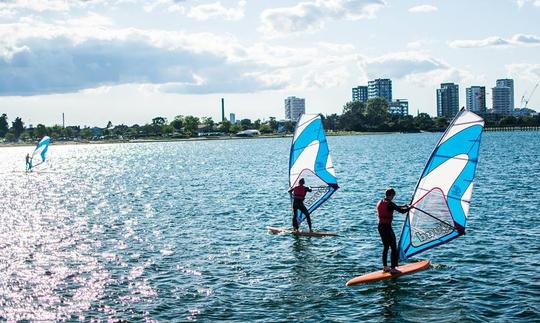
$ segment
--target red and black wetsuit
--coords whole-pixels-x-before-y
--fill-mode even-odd
[[[309,212],[303,203],[307,192],[313,192],[310,188],[302,185],[298,185],[288,192],[292,192],[293,200],[293,226],[295,230],[298,230],[299,226],[297,219],[297,211],[301,211],[306,217],[310,231],[311,229],[311,223],[310,216]]]
[[[396,238],[394,232],[392,228],[393,212],[396,211],[400,213],[406,213],[408,210],[408,208],[403,206],[398,206],[390,200],[384,199],[377,202],[378,224],[378,230],[382,240],[384,247],[382,255],[383,266],[387,267],[387,259],[388,249],[391,248],[391,267],[394,268],[398,265],[398,254],[396,242]]]

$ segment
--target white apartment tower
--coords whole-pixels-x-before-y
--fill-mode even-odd
[[[305,113],[305,99],[301,98],[298,98],[294,96],[290,96],[292,97],[289,97],[284,100],[285,112],[285,119],[288,119],[293,121],[297,121],[301,115]]]

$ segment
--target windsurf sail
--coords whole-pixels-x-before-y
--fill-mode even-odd
[[[290,152],[289,169],[289,184],[290,188],[297,186],[300,179],[304,178],[306,186],[310,187],[313,191],[307,195],[304,204],[310,214],[325,202],[338,188],[337,179],[330,154],[322,120],[320,115],[308,115],[304,114],[299,118],[294,134]],[[299,224],[306,218],[299,210],[296,215]]]
[[[478,160],[481,137],[484,126],[484,120],[472,112],[461,109],[438,142],[427,163],[418,182],[411,201],[412,206],[405,219],[401,234],[399,245],[399,255],[402,260],[437,246],[448,242],[464,234],[472,193],[474,177]]]
[[[30,167],[35,167],[45,162],[46,160],[46,156],[51,139],[47,135],[40,140],[35,149],[32,155],[30,163]],[[37,163],[34,162],[37,160]]]

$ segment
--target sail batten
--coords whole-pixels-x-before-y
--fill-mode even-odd
[[[312,191],[303,202],[310,214],[329,199],[328,198],[338,189],[336,174],[329,151],[327,140],[324,131],[323,123],[320,115],[308,115],[304,114],[300,118],[297,124],[293,138],[290,152],[289,167],[289,187],[292,188],[297,185],[300,179],[304,178],[306,186],[311,187]],[[300,212],[296,215],[299,224],[303,221],[305,217]]]
[[[402,260],[450,241],[464,234],[478,158],[480,143],[484,125],[483,119],[471,112],[462,109],[451,123],[435,147],[423,170],[412,197],[411,202],[412,208],[407,214],[402,230],[399,245],[399,255]]]

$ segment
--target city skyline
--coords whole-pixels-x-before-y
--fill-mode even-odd
[[[283,115],[283,99],[293,95],[307,99],[306,113],[340,114],[344,104],[351,100],[351,88],[378,78],[392,79],[395,98],[407,98],[411,113],[423,112],[436,116],[436,89],[443,83],[457,83],[462,89],[459,94],[460,106],[466,103],[465,89],[476,85],[487,87],[486,102],[491,109],[491,90],[497,79],[514,78],[514,100],[516,109],[523,94],[529,93],[540,79],[540,61],[537,54],[540,44],[536,22],[540,16],[540,2],[511,0],[467,2],[417,1],[406,2],[372,0],[332,1],[332,6],[320,0],[261,2],[231,1],[125,1],[115,0],[62,2],[33,0],[0,3],[0,110],[12,119],[19,116],[28,124],[59,124],[62,111],[66,114],[66,125],[141,123],[155,116],[171,118],[180,114],[212,117],[216,122],[221,119],[220,98],[226,98],[226,110],[244,118],[259,119]],[[527,105],[540,110],[540,94],[536,93]],[[479,11],[484,23],[476,24]]]

